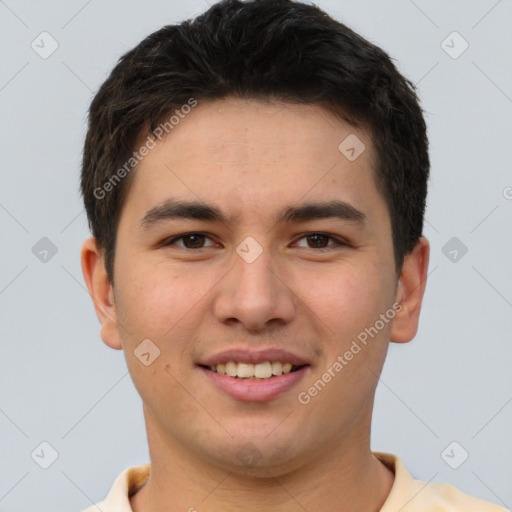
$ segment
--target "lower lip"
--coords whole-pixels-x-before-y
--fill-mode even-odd
[[[289,390],[301,380],[309,370],[310,366],[304,366],[299,370],[278,376],[271,377],[267,380],[246,380],[238,379],[214,372],[202,367],[198,367],[208,379],[212,381],[217,388],[234,398],[238,400],[252,402],[259,402],[273,399],[285,392]]]

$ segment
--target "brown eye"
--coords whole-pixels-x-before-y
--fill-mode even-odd
[[[210,238],[201,233],[187,233],[174,238],[167,241],[162,245],[169,246],[176,245],[185,249],[201,249],[211,247],[213,246],[213,244],[206,246],[204,242]],[[182,241],[182,244],[177,243],[175,242]]]
[[[204,235],[198,234],[192,234],[190,235],[186,235],[183,237],[184,245],[188,248],[202,248],[197,246],[202,246],[202,243],[204,243]],[[189,243],[186,242],[188,241]]]
[[[307,244],[307,248],[312,249],[316,249],[320,251],[333,249],[344,246],[348,245],[348,244],[330,235],[323,233],[310,233],[302,236],[300,240],[305,239]],[[332,240],[333,243],[329,244],[329,240]],[[303,244],[301,247],[304,248]]]
[[[313,244],[314,248],[323,248],[327,247],[329,236],[321,234],[312,234],[314,235],[309,235],[306,237],[308,241],[308,242]]]

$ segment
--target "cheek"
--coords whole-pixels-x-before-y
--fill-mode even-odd
[[[182,380],[188,369],[183,366],[183,361],[190,361],[191,340],[198,325],[193,313],[200,308],[200,298],[204,296],[204,290],[194,287],[190,279],[169,271],[161,272],[152,267],[145,270],[134,266],[118,280],[119,294],[118,317],[121,325],[120,332],[123,342],[126,361],[136,387],[142,396],[156,395],[181,392],[178,382]],[[139,349],[142,340],[151,340],[148,350],[151,357],[157,357],[147,366],[137,357],[143,352]]]
[[[374,284],[377,277],[368,267],[345,269],[338,272],[328,271],[323,275],[316,275],[314,279],[306,279],[308,285],[303,288],[302,295],[307,306],[311,308],[326,325],[334,332],[336,336],[352,334],[354,330],[363,326],[372,319],[379,306],[378,302],[383,291],[379,293],[377,288]]]
[[[158,340],[191,308],[190,303],[195,295],[193,291],[184,289],[184,280],[171,272],[160,272],[157,266],[151,266],[149,269],[134,265],[129,269],[120,275],[117,283],[119,320],[125,323],[131,337],[140,337]]]

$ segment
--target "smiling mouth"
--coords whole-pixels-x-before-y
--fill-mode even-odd
[[[209,371],[230,377],[240,380],[252,380],[257,381],[264,380],[268,380],[281,375],[295,372],[309,365],[308,364],[298,365],[293,365],[290,363],[284,363],[277,361],[269,361],[256,364],[244,363],[240,363],[233,361],[232,361],[211,366],[199,364],[199,366]]]

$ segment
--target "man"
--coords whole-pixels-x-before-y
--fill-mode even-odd
[[[123,349],[130,373],[143,401],[151,463],[125,469],[99,507],[103,512],[254,511],[497,511],[504,509],[441,484],[426,484],[411,477],[397,456],[370,451],[370,428],[375,390],[390,342],[406,343],[416,335],[428,268],[429,244],[422,234],[429,168],[427,130],[413,85],[399,74],[385,53],[315,7],[287,0],[227,1],[216,4],[196,20],[162,28],[123,56],[92,102],[82,170],[82,191],[93,236],[82,247],[82,268],[101,326],[101,337],[110,348]]]

